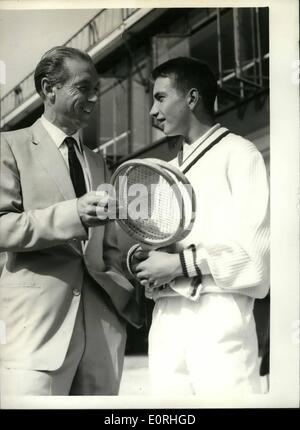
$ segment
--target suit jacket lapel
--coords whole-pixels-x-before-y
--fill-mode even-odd
[[[101,164],[100,156],[96,157],[92,150],[91,150],[85,146],[84,147],[84,155],[88,170],[90,174],[91,186],[91,190],[97,191],[96,190],[99,185],[104,183],[105,181],[104,167],[102,163]]]
[[[59,150],[39,120],[33,124],[32,128],[33,136],[32,141],[34,150],[42,165],[45,169],[56,185],[64,200],[70,200],[76,198],[73,186],[68,169]],[[82,252],[81,244],[77,242],[69,245],[77,252],[81,254]]]
[[[96,191],[99,185],[104,184],[105,180],[104,166],[101,159],[94,154],[92,150],[85,146],[84,147],[84,156],[86,164],[87,165],[90,178],[91,187],[91,191]],[[98,254],[99,252],[98,247],[100,242],[103,240],[105,225],[103,225],[89,229],[89,238],[85,245],[85,254],[88,256],[89,250],[94,251],[94,245]]]
[[[68,169],[59,150],[47,132],[42,125],[39,119],[32,127],[33,136],[32,140],[36,150],[36,154],[44,168],[45,168],[57,186],[65,200],[68,200],[76,198]]]

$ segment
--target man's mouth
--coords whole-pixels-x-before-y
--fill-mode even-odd
[[[82,111],[86,114],[90,115],[92,112],[95,106],[93,105],[89,105],[91,104],[83,106],[82,107]]]

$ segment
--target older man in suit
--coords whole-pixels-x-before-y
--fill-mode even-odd
[[[46,53],[37,66],[35,73],[35,86],[44,103],[44,114],[29,128],[3,133],[1,137],[0,246],[0,251],[7,251],[7,259],[0,280],[0,314],[6,328],[6,341],[1,350],[1,394],[9,395],[114,395],[118,393],[123,364],[127,321],[138,326],[138,315],[132,286],[123,276],[120,269],[120,256],[113,222],[108,219],[106,196],[96,191],[97,187],[109,180],[103,158],[85,146],[80,137],[79,130],[86,125],[97,100],[98,75],[91,59],[87,54],[73,48],[56,47]]]

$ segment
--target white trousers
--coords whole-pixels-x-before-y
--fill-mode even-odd
[[[207,293],[200,296],[199,301],[194,302],[181,296],[160,298],[155,304],[152,323],[149,335],[149,368],[152,394],[184,395],[182,394],[210,395],[260,393],[260,386],[257,337],[254,319],[252,311],[254,300],[246,296],[228,293]]]

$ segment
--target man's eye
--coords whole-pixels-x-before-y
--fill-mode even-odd
[[[101,88],[97,87],[93,89],[92,87],[88,86],[78,86],[77,88],[80,92],[85,93],[92,93],[92,92],[96,94],[99,94],[100,89]]]

